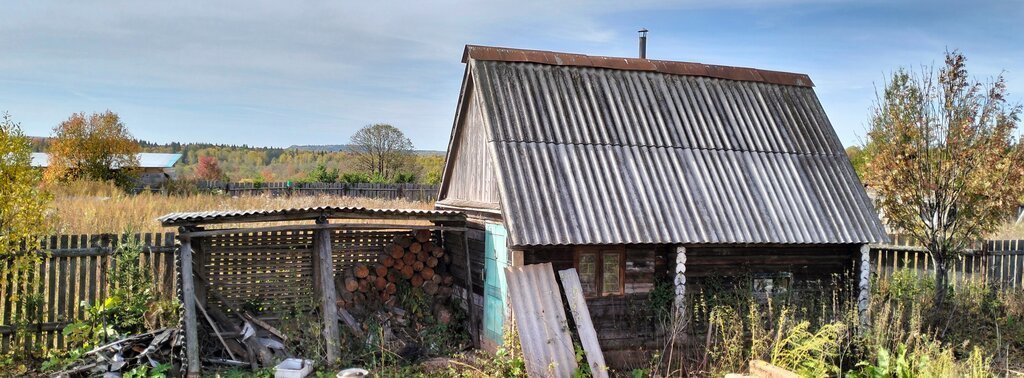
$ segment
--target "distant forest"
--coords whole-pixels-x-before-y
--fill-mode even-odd
[[[242,182],[249,181],[273,182],[278,181],[306,181],[321,164],[328,171],[335,169],[341,174],[358,172],[354,165],[354,160],[346,145],[310,146],[294,146],[287,148],[265,147],[256,147],[245,145],[224,145],[204,143],[177,143],[161,144],[144,141],[138,141],[144,152],[161,153],[181,153],[182,158],[175,167],[179,178],[192,178],[201,156],[212,156],[216,158],[220,168],[230,181]],[[444,153],[439,151],[414,151],[414,161],[406,173],[413,175],[417,183],[435,184],[439,183],[444,161]],[[45,152],[48,144],[47,138],[32,138],[34,152]]]

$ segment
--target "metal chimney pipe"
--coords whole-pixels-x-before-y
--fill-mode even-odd
[[[647,35],[648,29],[643,28],[638,31],[639,35],[640,33],[639,40],[639,59],[646,59],[646,53]]]

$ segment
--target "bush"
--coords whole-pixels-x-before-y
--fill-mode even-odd
[[[336,168],[329,170],[323,165],[318,165],[315,169],[308,174],[307,179],[308,182],[321,183],[334,183],[338,181],[339,177],[339,170]]]

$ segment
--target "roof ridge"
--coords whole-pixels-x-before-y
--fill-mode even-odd
[[[520,62],[561,66],[591,67],[620,70],[645,71],[687,76],[700,76],[741,81],[761,82],[774,84],[807,87],[815,86],[807,74],[743,67],[718,65],[689,62],[621,57],[595,56],[582,54],[488,46],[466,45],[462,59],[462,63],[468,63],[470,59],[486,61]]]

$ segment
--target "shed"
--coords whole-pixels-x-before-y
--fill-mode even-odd
[[[465,238],[465,215],[457,211],[426,210],[376,209],[353,207],[316,207],[276,210],[220,211],[173,213],[160,217],[159,221],[166,227],[178,227],[181,244],[179,255],[187,367],[190,376],[200,373],[203,352],[200,346],[212,344],[211,339],[218,331],[205,329],[204,317],[229,313],[247,303],[293,304],[312,299],[323,323],[318,326],[310,325],[311,329],[321,328],[328,362],[336,362],[339,356],[338,309],[335,282],[337,273],[358,262],[373,262],[396,234],[413,230],[431,230],[431,238],[439,244],[446,238]]]
[[[866,300],[866,270],[856,270],[867,259],[866,244],[887,241],[887,235],[813,89],[812,79],[803,74],[672,61],[610,57],[467,45],[462,59],[466,66],[436,208],[467,212],[470,231],[470,252],[483,275],[474,277],[482,318],[482,344],[492,347],[500,345],[503,326],[509,315],[502,268],[513,265],[551,262],[556,269],[577,268],[603,349],[629,351],[648,346],[655,331],[643,316],[632,311],[630,301],[646,299],[660,281],[674,286],[676,305],[682,307],[684,294],[711,276],[753,277],[769,287],[797,290],[819,286],[836,274],[855,271],[860,275],[861,301]]]

